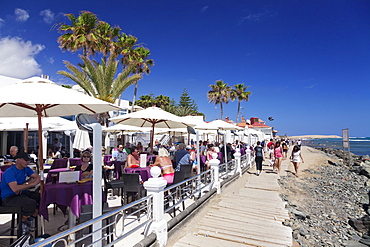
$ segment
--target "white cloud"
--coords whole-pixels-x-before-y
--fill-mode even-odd
[[[202,14],[203,13],[210,7],[208,6],[204,6],[201,10]]]
[[[27,11],[23,9],[18,8],[16,9],[15,10],[16,20],[19,21],[24,22],[25,20],[26,22],[29,17],[29,15]]]
[[[45,48],[43,45],[38,44],[34,44],[30,41],[25,41],[18,37],[7,37],[0,39],[0,74],[3,75],[18,78],[25,78],[30,77],[36,75],[41,75],[42,71],[39,64],[35,59],[36,55]]]
[[[54,22],[54,20],[55,14],[49,9],[44,9],[46,10],[42,10],[40,13],[40,16],[44,16],[43,17],[44,22],[47,22],[45,23],[50,24]]]
[[[309,89],[313,88],[319,84],[316,83],[314,84],[312,84],[305,87],[305,88]]]
[[[0,19],[0,28],[2,28],[4,26],[5,22],[5,20],[1,18]]]
[[[54,60],[51,56],[49,59],[50,60],[48,60],[50,64],[54,64]]]

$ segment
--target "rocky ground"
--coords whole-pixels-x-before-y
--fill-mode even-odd
[[[350,165],[344,164],[348,162],[343,161],[343,151],[325,148],[320,150],[316,150],[312,148],[304,147],[303,152],[303,157],[306,162],[301,167],[301,173],[298,179],[289,171],[287,176],[281,176],[280,183],[282,190],[281,197],[287,202],[291,217],[290,221],[283,222],[285,225],[290,226],[293,230],[293,237],[297,246],[370,246],[369,228],[370,218],[368,214],[369,199],[368,194],[370,187],[370,157],[367,156],[361,157],[353,155],[351,161]]]

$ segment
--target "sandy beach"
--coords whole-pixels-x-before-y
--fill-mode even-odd
[[[288,138],[292,140],[293,139],[316,139],[333,138],[342,138],[341,136],[335,135],[302,135],[298,136],[288,136]]]

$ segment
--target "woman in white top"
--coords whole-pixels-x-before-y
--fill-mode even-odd
[[[298,171],[300,162],[304,163],[301,153],[300,148],[298,146],[294,146],[291,154],[290,158],[294,166],[295,170],[295,176],[298,177]]]

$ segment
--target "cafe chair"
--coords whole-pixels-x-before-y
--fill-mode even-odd
[[[104,189],[106,198],[109,199],[113,199],[115,198],[108,197],[108,190],[112,190],[112,194],[113,194],[115,189],[118,189],[119,193],[119,194],[121,197],[121,204],[123,207],[124,203],[124,198],[123,200],[124,192],[124,183],[123,181],[119,179],[117,180],[113,180],[109,181],[107,177],[107,172],[103,170]]]
[[[81,208],[81,212],[79,217],[77,220],[77,224],[80,224],[92,219],[93,213],[92,214],[93,209],[93,205],[91,204],[89,205],[82,205]],[[105,214],[111,211],[107,202],[103,202],[102,213],[103,214]],[[114,219],[113,216],[108,218],[105,221],[105,225],[109,225]],[[86,228],[77,233],[76,239],[78,239],[82,237],[84,232]],[[106,228],[106,232],[107,236],[113,231],[113,226],[111,226]],[[113,235],[111,235],[111,236],[107,238],[107,243],[109,243],[113,241]],[[93,232],[92,231],[92,226],[90,226],[88,230],[89,233]]]
[[[183,180],[187,179],[191,177],[192,177],[192,175],[193,165],[191,164],[184,164],[180,166],[180,172],[183,172],[184,174],[184,178]]]
[[[185,185],[182,185],[179,187],[174,188],[169,191],[168,191],[164,194],[167,194],[165,202],[165,208],[166,208],[170,207],[170,203],[172,199],[172,204],[173,206],[176,202],[176,199],[183,199],[184,197],[184,189]],[[172,184],[169,184],[165,187],[167,188],[173,185],[183,182],[185,179],[185,172],[181,171],[175,171],[174,175],[174,179]],[[176,210],[179,210],[179,208],[174,208],[172,211],[173,215],[172,216],[170,211],[169,213],[171,217],[175,217],[176,215]],[[185,209],[185,203],[184,201],[182,202],[183,210]],[[180,168],[180,170],[182,166],[181,164]],[[167,196],[170,195],[172,196]]]
[[[124,190],[124,205],[139,199],[146,196],[146,191],[140,181],[138,173],[122,173],[122,179],[124,183],[123,192]],[[127,213],[132,213],[134,209],[135,210],[138,211],[136,215],[138,219],[140,217],[140,213],[139,209],[140,205],[137,206],[139,207],[134,208],[130,208]]]
[[[0,238],[10,238],[10,244],[13,243],[14,239],[21,237],[22,233],[22,220],[21,222],[22,216],[21,207],[17,207],[3,206],[2,204],[2,200],[0,199],[0,214],[10,214],[12,215],[10,232],[10,236],[5,236],[5,233],[9,231],[9,229],[3,232],[0,232]],[[17,230],[17,234],[15,236],[15,230]],[[1,189],[0,191],[0,197],[1,199]]]

